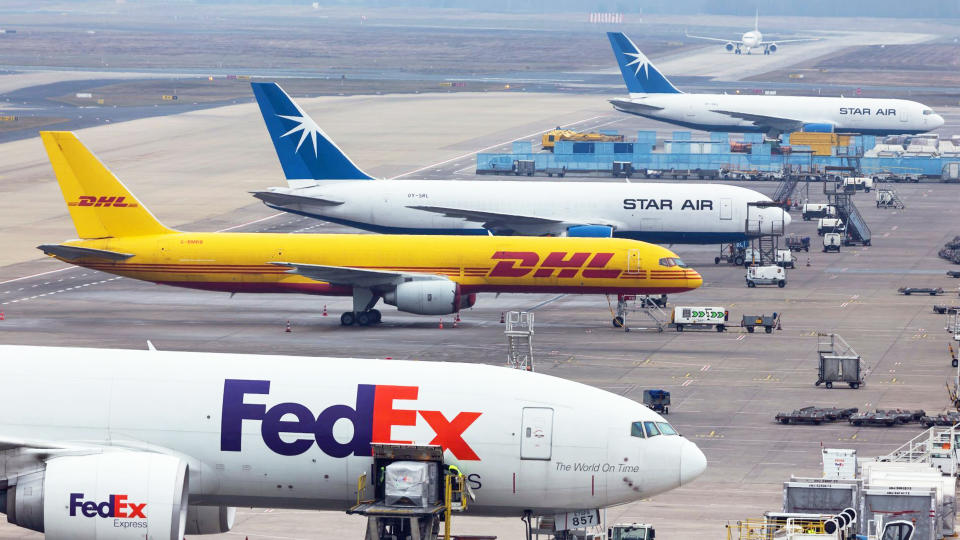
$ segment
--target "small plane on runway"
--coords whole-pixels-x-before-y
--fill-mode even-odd
[[[750,54],[753,49],[763,49],[763,54],[768,55],[776,52],[781,44],[788,43],[817,41],[821,38],[801,38],[781,40],[764,41],[763,36],[759,29],[759,11],[757,10],[755,17],[755,22],[754,29],[743,33],[739,40],[731,40],[723,38],[708,37],[685,34],[688,38],[705,40],[725,43],[724,47],[727,52],[733,52],[736,54]]]
[[[340,317],[344,326],[380,323],[381,313],[373,307],[381,300],[403,312],[426,315],[446,315],[474,305],[478,292],[605,294],[663,294],[689,291],[702,285],[702,277],[666,248],[628,239],[479,236],[428,236],[348,234],[207,233],[181,232],[164,227],[132,194],[71,132],[40,132],[80,240],[38,246],[44,253],[69,263],[135,279],[180,287],[236,293],[297,293],[353,297],[353,309]]]
[[[775,137],[780,133],[798,131],[839,132],[882,135],[924,133],[944,125],[944,119],[922,103],[899,99],[795,96],[742,95],[684,93],[677,89],[622,32],[609,32],[608,37],[629,93],[629,98],[609,100],[616,110],[685,127],[707,131],[742,132],[763,132]]]
[[[608,236],[665,244],[710,244],[748,241],[744,225],[750,202],[770,202],[769,197],[750,189],[720,184],[669,183],[493,181],[376,180],[356,166],[304,110],[275,83],[251,84],[289,186],[254,192],[254,196],[275,209],[381,233],[457,235]],[[766,233],[789,223],[789,217],[779,208],[752,208],[749,215],[760,220]]]
[[[435,501],[448,474],[469,487],[474,498],[466,508],[467,515],[500,516],[548,515],[624,504],[674,489],[699,477],[708,465],[704,454],[659,415],[627,398],[579,383],[537,373],[479,364],[457,363],[0,345],[5,389],[0,396],[0,510],[12,525],[45,533],[48,540],[145,539],[181,540],[186,535],[223,533],[232,529],[236,506],[344,511],[385,486],[374,469],[373,444],[430,446],[442,468],[424,489],[422,496]],[[370,489],[357,494],[358,478],[365,474]]]

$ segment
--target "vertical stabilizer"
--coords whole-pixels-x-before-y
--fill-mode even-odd
[[[754,31],[759,31],[759,23],[758,25],[759,17],[759,10],[757,7],[755,15],[755,22]]]
[[[297,187],[323,180],[370,180],[373,178],[360,170],[324,132],[310,116],[306,113],[275,83],[251,83],[252,88],[287,180],[291,187]]]
[[[631,94],[640,93],[682,93],[668,81],[626,35],[619,32],[608,32],[608,36],[621,71],[623,78],[628,90]]]
[[[162,225],[136,198],[77,138],[73,132],[39,132],[74,224],[80,239],[87,239],[164,234],[175,232]]]

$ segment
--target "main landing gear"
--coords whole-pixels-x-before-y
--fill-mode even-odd
[[[358,312],[346,312],[341,315],[340,320],[342,326],[351,326],[355,324],[361,326],[368,326],[368,325],[380,323],[382,319],[382,315],[380,311],[375,309]]]

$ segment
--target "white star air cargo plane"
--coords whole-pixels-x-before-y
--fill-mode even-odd
[[[472,515],[505,516],[542,515],[621,504],[658,494],[691,481],[705,471],[706,461],[700,450],[657,414],[627,398],[578,383],[531,372],[474,364],[17,346],[0,346],[0,358],[7,360],[0,400],[0,509],[14,525],[46,533],[47,540],[144,539],[180,540],[184,534],[224,533],[232,527],[235,506],[345,511],[356,502],[358,476],[372,476],[371,442],[442,446],[445,464],[456,464],[476,496],[467,509]]]
[[[759,10],[757,10],[755,17],[755,24],[753,29],[742,34],[740,40],[730,40],[723,38],[708,37],[686,34],[687,37],[691,38],[724,43],[724,47],[727,52],[733,52],[736,54],[751,54],[752,49],[763,49],[763,54],[767,55],[775,53],[778,49],[778,45],[786,43],[791,43],[813,41],[819,40],[819,38],[803,38],[769,41],[765,41],[762,34],[759,29]]]
[[[623,33],[611,32],[608,36],[629,93],[629,99],[616,99],[609,101],[617,110],[685,127],[707,131],[782,133],[803,130],[883,135],[921,133],[940,128],[945,120],[928,107],[918,102],[899,99],[709,94],[686,94],[677,89]]]
[[[381,233],[457,235],[610,236],[663,244],[705,244],[747,241],[745,231],[748,203],[771,201],[766,195],[741,187],[715,184],[671,183],[477,181],[375,180],[356,166],[304,111],[276,83],[251,83],[289,186],[255,192],[254,196],[272,208]],[[767,232],[790,221],[780,208],[753,209],[749,212]]]

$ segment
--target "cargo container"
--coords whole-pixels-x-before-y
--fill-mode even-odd
[[[862,487],[861,483],[857,480],[819,479],[791,478],[790,482],[783,482],[783,513],[797,513],[834,515],[846,508],[857,508],[859,504],[859,498]]]

